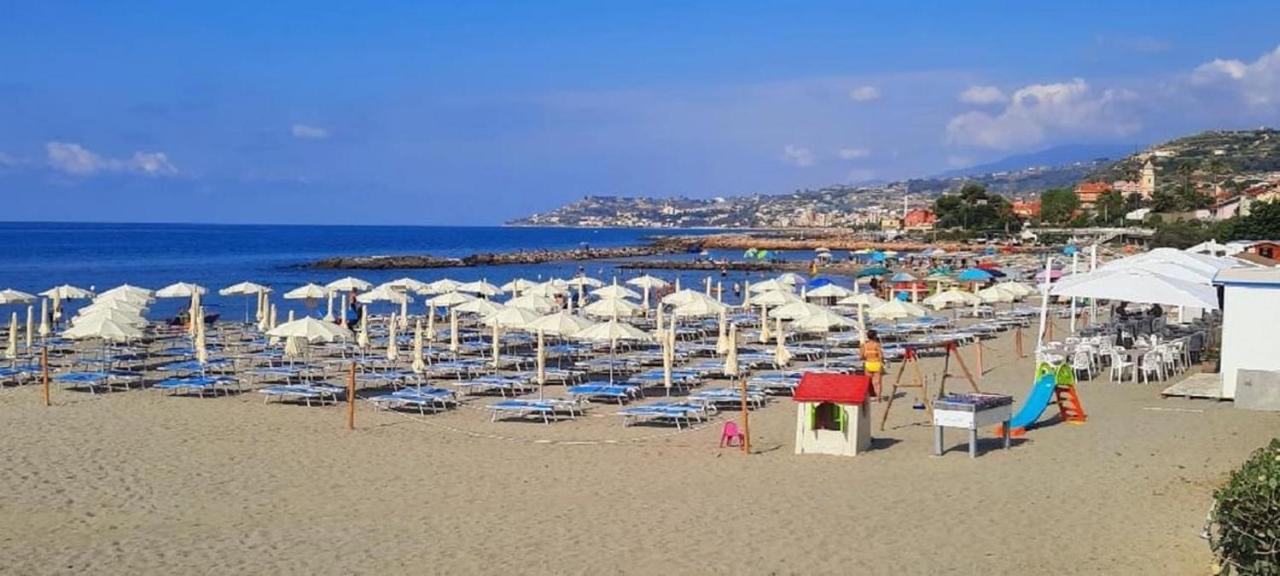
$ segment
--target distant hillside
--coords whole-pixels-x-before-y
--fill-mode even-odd
[[[1157,180],[1159,184],[1189,180],[1200,182],[1225,179],[1242,175],[1280,171],[1280,131],[1273,129],[1236,131],[1211,131],[1181,138],[1153,146],[1088,174],[1086,179],[1094,181],[1137,180],[1144,164],[1150,159],[1157,170]]]
[[[1093,163],[1097,161],[1114,160],[1126,157],[1140,150],[1141,146],[1134,144],[1073,144],[1053,147],[1032,153],[1014,155],[992,162],[944,172],[934,178],[946,178],[966,177],[1021,170],[1040,167],[1066,167],[1078,163]]]

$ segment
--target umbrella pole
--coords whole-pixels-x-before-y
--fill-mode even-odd
[[[347,430],[354,430],[355,412],[355,393],[356,371],[356,365],[353,361],[350,365],[347,381],[347,398],[348,402],[347,417]]]
[[[45,346],[41,351],[42,390],[43,403],[45,407],[50,407],[50,381],[48,361],[48,350]]]

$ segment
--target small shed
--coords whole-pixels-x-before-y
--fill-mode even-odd
[[[795,448],[795,454],[826,454],[852,456],[870,449],[871,441],[868,395],[870,380],[868,376],[824,373],[807,373],[802,376],[793,398],[797,405],[797,414]]]
[[[1239,370],[1254,370],[1271,371],[1280,370],[1280,354],[1275,353],[1277,329],[1280,325],[1280,268],[1230,268],[1218,272],[1212,282],[1219,287],[1223,315],[1221,353],[1222,398],[1235,399]]]

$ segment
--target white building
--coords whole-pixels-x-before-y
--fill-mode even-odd
[[[1222,398],[1235,398],[1239,370],[1280,371],[1280,358],[1276,346],[1277,327],[1280,327],[1280,268],[1229,268],[1218,272],[1213,281],[1222,291],[1223,318],[1221,352]]]

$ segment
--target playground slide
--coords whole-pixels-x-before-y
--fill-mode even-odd
[[[1040,376],[1034,384],[1030,394],[1023,404],[1021,409],[1013,416],[1010,422],[1010,428],[1014,431],[1027,428],[1038,420],[1043,412],[1054,398],[1054,394],[1057,383],[1057,378],[1052,372]]]

